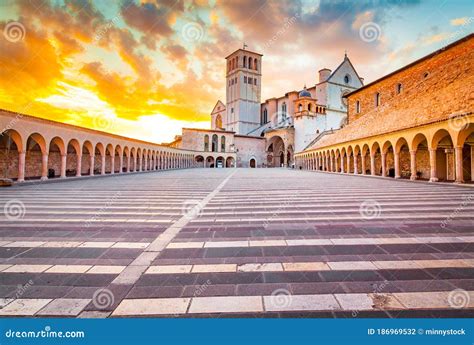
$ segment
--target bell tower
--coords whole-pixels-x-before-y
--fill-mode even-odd
[[[226,57],[226,130],[235,132],[239,134],[245,135],[260,126],[261,81],[262,72],[262,54],[257,53],[246,50],[245,43],[243,49],[239,49]]]

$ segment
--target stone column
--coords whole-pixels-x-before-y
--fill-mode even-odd
[[[106,154],[102,154],[104,155],[101,155],[101,174],[104,175],[106,174]]]
[[[436,170],[436,149],[429,149],[430,155],[430,182],[438,182],[438,173]]]
[[[20,182],[26,181],[25,180],[25,169],[26,163],[25,165],[26,159],[26,152],[24,151],[20,152],[19,151],[18,170],[18,177],[17,181]]]
[[[395,179],[399,179],[401,177],[400,174],[400,153],[394,151],[394,161],[395,175]]]
[[[341,173],[344,173],[344,157],[341,155],[340,159]]]
[[[365,158],[365,154],[361,154],[361,163],[362,175],[365,175],[366,173]]]
[[[416,170],[416,150],[411,150],[410,153],[410,167],[411,173],[410,180],[415,180],[417,179]]]
[[[381,155],[382,171],[382,176],[385,177],[386,177],[386,158],[387,154],[386,153],[382,153]]]
[[[334,165],[333,158],[330,154],[329,158],[330,160],[330,171],[333,172],[334,172]]]
[[[90,176],[94,176],[95,162],[95,156],[94,154],[90,154]]]
[[[42,167],[41,176],[41,180],[47,180],[48,178],[48,153],[42,155]]]
[[[76,160],[76,177],[80,177],[82,174],[82,153],[78,154],[77,153]]]
[[[370,157],[371,173],[372,176],[375,176],[376,175],[375,166],[375,154],[372,154],[371,152]]]
[[[139,160],[139,164],[138,171],[140,171],[141,173],[142,169],[142,165],[143,155],[140,155]]]
[[[351,156],[347,155],[347,159],[346,166],[347,167],[346,170],[347,173],[350,173],[350,157]]]
[[[340,160],[338,160],[338,159],[335,155],[334,159],[335,167],[335,172],[338,172],[339,170]]]
[[[462,146],[460,147],[455,147],[455,182],[458,183],[464,183],[463,172],[463,148]]]
[[[123,171],[123,155],[124,154],[120,155],[119,160],[119,173],[122,173]]]
[[[127,157],[127,168],[126,172],[128,173],[132,170],[130,168],[131,160],[131,155],[129,152],[129,155]]]
[[[287,157],[288,159],[287,154],[287,150],[284,150],[284,167],[287,167],[288,166],[288,162]]]
[[[354,174],[357,175],[358,173],[358,155],[354,154]]]
[[[111,158],[111,174],[114,174],[115,173],[114,169],[115,171],[115,155],[112,155]]]
[[[61,160],[60,173],[60,177],[62,178],[66,178],[66,168],[67,158],[67,154],[61,154]]]

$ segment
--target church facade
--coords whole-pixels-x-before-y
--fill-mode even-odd
[[[300,91],[288,91],[283,95],[261,101],[263,55],[244,49],[239,49],[226,57],[226,101],[217,101],[210,115],[211,130],[185,129],[177,140],[170,145],[174,147],[193,150],[203,150],[197,161],[199,166],[215,167],[219,166],[256,167],[294,167],[294,154],[307,148],[317,139],[344,126],[347,121],[347,104],[345,96],[363,86],[363,79],[359,76],[347,55],[334,71],[324,67],[318,72],[313,85]],[[225,156],[214,157],[216,152],[234,154],[232,164],[227,164]],[[228,143],[228,151],[223,151],[222,138]],[[220,159],[218,165],[216,159]]]

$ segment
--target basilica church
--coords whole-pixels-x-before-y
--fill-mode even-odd
[[[312,145],[314,141],[343,127],[347,121],[347,105],[345,96],[363,86],[363,78],[360,77],[346,54],[341,62],[333,71],[325,67],[315,74],[314,84],[299,91],[291,90],[282,95],[261,101],[263,55],[249,50],[245,46],[226,57],[226,103],[218,99],[210,115],[211,125],[210,130],[184,128],[182,133],[170,146],[203,152],[196,158],[198,166],[209,167],[294,167],[294,154],[304,150]]]

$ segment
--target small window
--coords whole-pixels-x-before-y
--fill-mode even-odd
[[[403,89],[403,85],[400,83],[398,83],[397,86],[397,93],[400,94],[402,93]]]
[[[231,113],[234,113],[234,108],[231,108]]]
[[[356,113],[360,113],[360,101],[356,101]]]
[[[423,76],[425,79],[429,76],[429,72],[425,72]]]
[[[302,110],[302,104],[299,104],[298,107],[298,111],[301,112]]]
[[[247,82],[247,78],[248,77],[244,76],[244,81],[245,85]]]
[[[248,81],[249,79],[249,84],[250,84],[254,83],[252,82],[252,78],[249,77]]]
[[[311,108],[311,104],[308,104],[308,111],[309,111],[313,110]]]
[[[254,81],[254,85],[257,85],[257,79],[255,77]]]
[[[351,79],[350,80],[350,75],[346,74],[344,77],[344,82],[347,84],[349,84]]]
[[[376,93],[375,96],[375,106],[379,106],[380,104],[380,93]]]

